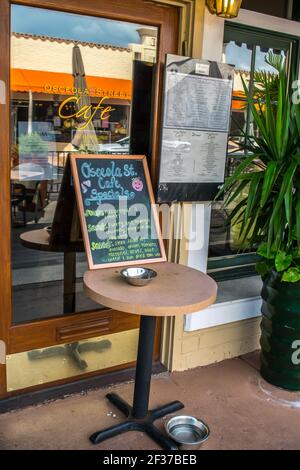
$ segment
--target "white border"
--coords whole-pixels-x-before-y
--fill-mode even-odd
[[[254,298],[242,299],[221,303],[217,303],[201,311],[190,315],[186,315],[184,330],[187,332],[218,326],[261,316],[260,309],[261,311],[262,299],[259,297],[252,297]]]

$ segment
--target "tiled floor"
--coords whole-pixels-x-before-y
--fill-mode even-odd
[[[209,424],[211,431],[211,437],[200,449],[300,449],[300,393],[292,393],[283,391],[271,386],[262,380],[258,371],[258,357],[256,353],[241,358],[233,359],[211,366],[179,373],[165,374],[152,378],[151,401],[152,407],[177,399],[182,400],[185,404],[185,413],[199,417]],[[104,397],[108,390],[103,389],[85,394],[72,396],[55,402],[0,415],[0,449],[53,449],[136,450],[140,449],[153,450],[159,448],[146,436],[137,432],[132,432],[116,437],[96,446],[92,446],[88,439],[89,434],[103,427],[109,426],[122,420],[122,415],[111,406]],[[131,382],[113,388],[127,400],[131,401],[133,387]],[[162,427],[164,421],[158,421],[157,426]]]

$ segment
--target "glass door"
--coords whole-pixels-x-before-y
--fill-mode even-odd
[[[68,158],[73,153],[110,154],[129,154],[131,146],[130,124],[132,111],[133,62],[140,61],[153,65],[162,60],[166,49],[176,51],[177,11],[171,9],[171,17],[155,6],[147,7],[153,10],[152,24],[141,20],[141,2],[134,0],[125,5],[124,20],[120,20],[119,2],[110,2],[111,8],[110,19],[97,17],[97,1],[90,16],[84,15],[78,11],[66,12],[22,5],[10,5],[10,128],[9,171],[11,266],[11,304],[6,379],[8,392],[49,383],[125,367],[135,361],[139,321],[138,317],[109,310],[90,301],[83,293],[82,278],[87,268],[86,258],[75,215],[68,217],[68,208],[74,209],[74,194],[70,191],[64,192],[69,169]],[[156,76],[153,99],[154,109],[152,120],[154,124],[160,89],[160,76]],[[171,23],[175,35],[158,45],[159,34]],[[156,141],[150,136],[153,161],[149,163],[155,168]],[[70,235],[68,244],[64,240],[65,229]]]

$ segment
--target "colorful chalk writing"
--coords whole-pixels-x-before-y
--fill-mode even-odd
[[[91,267],[137,261],[158,260],[164,257],[158,236],[153,214],[144,164],[144,158],[129,159],[122,156],[105,158],[101,155],[93,156],[74,156],[74,161],[72,165],[74,180],[78,182],[76,186],[77,195],[80,199],[79,208],[83,209],[81,220],[84,225],[83,231],[86,235],[86,243],[87,251],[90,255],[89,263]]]

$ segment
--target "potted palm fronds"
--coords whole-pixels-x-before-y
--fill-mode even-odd
[[[253,135],[245,139],[243,146],[245,153],[243,158],[239,157],[237,165],[232,175],[227,180],[222,190],[226,207],[230,207],[233,202],[237,204],[229,216],[228,222],[238,227],[239,239],[243,250],[248,249],[255,250],[262,259],[257,264],[257,270],[263,280],[262,298],[261,349],[261,374],[268,382],[289,390],[300,390],[300,105],[293,102],[283,57],[270,54],[265,61],[276,69],[274,74],[265,71],[255,73],[254,86],[251,91],[243,80],[243,84],[254,125]]]

